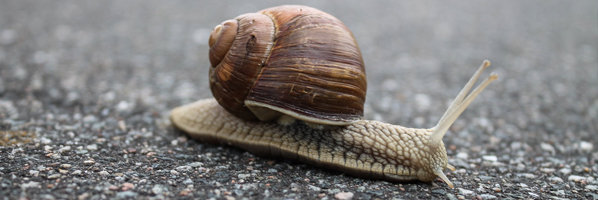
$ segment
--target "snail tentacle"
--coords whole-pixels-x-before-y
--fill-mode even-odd
[[[430,138],[430,144],[435,145],[439,144],[448,129],[460,115],[469,105],[486,87],[490,83],[498,78],[498,75],[493,73],[485,80],[479,85],[468,95],[467,95],[472,87],[479,77],[484,69],[490,65],[490,62],[486,60],[475,73],[468,82],[448,108],[439,121],[437,125],[433,127],[434,131]]]

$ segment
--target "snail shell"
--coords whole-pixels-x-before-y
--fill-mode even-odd
[[[253,13],[243,14],[232,20],[225,21],[214,28],[209,40],[210,78],[210,87],[213,95],[221,106],[234,115],[245,120],[254,120],[269,121],[285,115],[311,123],[331,125],[347,125],[362,118],[367,86],[363,60],[357,43],[349,29],[339,20],[332,16],[319,10],[304,6],[279,6]]]

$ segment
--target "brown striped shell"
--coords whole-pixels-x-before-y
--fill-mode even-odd
[[[210,87],[213,95],[222,107],[234,115],[245,120],[258,120],[267,121],[275,119],[284,114],[305,121],[318,124],[346,125],[362,118],[367,86],[364,64],[358,45],[351,32],[341,21],[326,13],[310,7],[290,5],[269,8],[258,12],[241,15],[232,20],[228,20],[215,27],[209,39],[210,78]]]

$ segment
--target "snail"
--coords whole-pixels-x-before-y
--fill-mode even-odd
[[[447,168],[454,171],[455,167],[448,163],[447,155],[442,139],[449,127],[487,85],[498,77],[494,72],[469,94],[470,90],[484,69],[490,65],[490,61],[484,61],[443,115],[436,126],[426,129],[409,128],[376,121],[362,119],[366,88],[365,68],[358,45],[351,32],[341,21],[330,15],[314,8],[303,6],[279,6],[265,9],[256,13],[245,14],[216,26],[209,39],[210,87],[214,98],[201,100],[172,109],[170,117],[173,125],[196,139],[204,142],[236,146],[258,155],[277,157],[341,171],[359,177],[392,181],[403,181],[418,180],[430,183],[438,177],[450,187],[454,187],[443,171]]]

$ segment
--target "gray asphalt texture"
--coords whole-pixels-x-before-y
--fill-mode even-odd
[[[234,147],[202,144],[173,129],[168,120],[169,109],[204,98],[209,98],[207,42],[211,29],[222,21],[247,13],[290,2],[268,1],[211,2],[187,1],[53,1],[1,0],[0,5],[0,123],[2,146],[0,150],[0,199],[95,199],[118,198],[167,199],[175,198],[222,199],[417,199],[598,199],[598,32],[598,1],[402,1],[380,2],[358,1],[302,2],[338,17],[353,31],[363,53],[369,82],[366,105],[366,118],[411,127],[432,127],[478,66],[487,58],[492,64],[483,77],[494,71],[501,76],[481,94],[455,123],[444,138],[451,164],[457,166],[457,171],[446,174],[456,184],[453,190],[441,181],[396,183],[356,178],[342,173],[287,161],[256,156]]]

